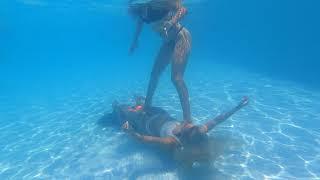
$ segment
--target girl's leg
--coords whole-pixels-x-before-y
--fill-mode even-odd
[[[174,44],[172,43],[165,43],[167,44],[163,44],[157,56],[152,70],[151,75],[149,82],[146,99],[145,102],[145,109],[147,109],[152,106],[152,99],[155,91],[161,74],[170,62],[170,60],[171,60],[174,48]]]
[[[191,113],[190,108],[189,95],[187,87],[183,78],[186,66],[188,61],[188,57],[191,49],[191,38],[189,32],[185,29],[184,29],[179,33],[178,38],[175,46],[174,53],[174,59],[172,63],[172,81],[175,86],[179,96],[183,112],[183,118],[185,122],[191,122]]]

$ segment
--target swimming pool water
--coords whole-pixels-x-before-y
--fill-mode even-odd
[[[256,74],[249,73],[242,69],[226,66],[210,64],[200,64],[191,66],[187,78],[190,89],[193,117],[197,123],[203,122],[234,105],[244,95],[248,95],[251,99],[251,104],[210,133],[216,144],[214,150],[216,155],[209,169],[200,172],[197,168],[193,172],[181,170],[170,158],[163,158],[161,154],[150,149],[129,138],[117,128],[108,127],[98,122],[105,112],[109,112],[111,103],[115,98],[125,103],[134,93],[143,94],[147,82],[129,77],[130,81],[121,85],[109,86],[103,81],[97,82],[97,86],[90,88],[78,88],[67,94],[61,95],[54,95],[50,98],[50,102],[40,102],[18,103],[5,96],[1,96],[0,113],[1,118],[0,127],[1,132],[0,143],[0,175],[1,179],[104,179],[192,179],[196,177],[206,179],[319,179],[320,175],[319,163],[320,159],[319,148],[320,140],[319,123],[320,93],[311,90],[307,90],[295,83],[275,80]],[[178,97],[166,74],[159,86],[154,103],[166,109],[175,117],[180,118],[181,114]],[[196,70],[202,68],[201,72]]]
[[[103,115],[111,110],[111,103],[115,100],[125,103],[131,102],[134,94],[144,95],[154,57],[160,45],[160,41],[147,27],[139,44],[139,48],[134,56],[129,57],[127,53],[133,30],[133,23],[126,10],[126,1],[108,0],[82,1],[16,0],[0,2],[0,179],[176,179],[285,179],[320,179],[320,128],[319,55],[319,31],[317,1],[227,1],[185,0],[190,13],[183,22],[191,31],[193,38],[193,48],[185,78],[189,88],[193,118],[196,123],[202,123],[235,105],[245,95],[250,97],[251,101],[249,105],[209,133],[213,143],[211,166],[191,169],[185,169],[162,152],[133,140],[117,128],[111,127],[102,119]],[[181,119],[182,114],[178,96],[170,80],[169,69],[163,75],[154,98],[154,105],[163,107],[175,118]]]

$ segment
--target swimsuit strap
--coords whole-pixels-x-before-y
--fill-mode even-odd
[[[176,32],[175,37],[170,40],[169,43],[175,43],[177,41],[179,33],[184,29],[184,26],[183,25],[179,25],[182,27],[179,27],[178,31]],[[172,28],[172,27],[168,30],[170,31]]]

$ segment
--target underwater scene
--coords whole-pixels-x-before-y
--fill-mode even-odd
[[[261,179],[301,180],[320,179],[320,22],[320,1],[279,0],[245,1],[226,0],[58,0],[1,0],[0,8],[0,179],[37,179],[126,180],[159,180],[202,179],[206,180]]]

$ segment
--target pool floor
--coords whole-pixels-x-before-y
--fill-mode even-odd
[[[196,123],[204,122],[233,106],[245,95],[251,98],[250,105],[233,116],[209,134],[217,142],[216,155],[209,169],[202,171],[187,172],[182,170],[169,158],[162,158],[159,154],[128,137],[116,128],[105,126],[98,121],[103,115],[111,110],[110,105],[115,98],[122,102],[132,101],[131,97],[135,94],[144,94],[147,83],[147,77],[143,81],[127,78],[131,82],[113,86],[104,82],[95,87],[81,89],[80,84],[69,93],[63,94],[56,94],[48,98],[49,92],[44,100],[31,101],[25,103],[13,98],[13,95],[0,97],[0,179],[115,179],[192,179],[196,177],[200,179],[320,179],[320,93],[315,90],[307,90],[301,85],[286,81],[274,80],[259,74],[250,73],[240,69],[217,65],[210,69],[205,65],[200,65],[189,69],[186,78],[189,86],[193,117]],[[166,73],[160,83],[154,99],[154,104],[168,110],[174,117],[181,118],[181,111],[178,97]]]

